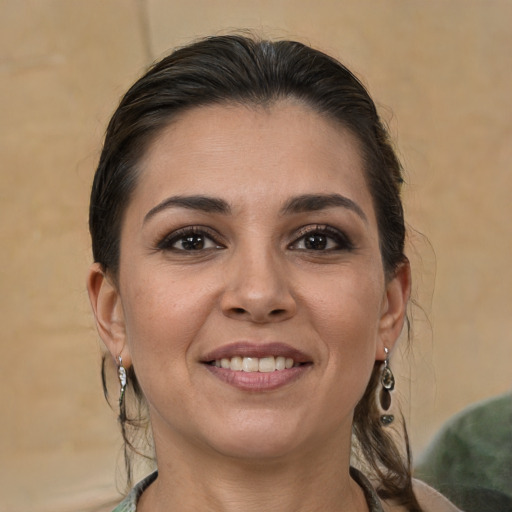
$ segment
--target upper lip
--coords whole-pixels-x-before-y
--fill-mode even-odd
[[[209,362],[225,358],[240,357],[248,357],[261,358],[269,356],[279,357],[277,356],[292,358],[297,363],[304,363],[311,362],[313,359],[303,352],[285,343],[280,342],[260,343],[245,341],[238,342],[227,344],[211,351],[202,358],[202,362]]]

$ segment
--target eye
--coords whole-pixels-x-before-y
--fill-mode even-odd
[[[302,229],[299,238],[289,246],[290,249],[295,250],[313,251],[317,252],[326,251],[335,251],[352,250],[354,246],[346,234],[330,226],[320,226],[310,226]]]
[[[158,249],[163,250],[186,252],[196,252],[214,249],[222,249],[225,247],[216,241],[213,233],[209,230],[205,228],[193,227],[187,227],[176,231],[166,236],[158,245]]]
[[[198,234],[194,233],[182,237],[172,244],[173,249],[178,249],[188,251],[193,251],[202,250],[207,248],[211,248],[217,246],[209,238],[202,234]]]

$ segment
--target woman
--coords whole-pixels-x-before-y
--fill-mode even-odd
[[[445,500],[422,487],[415,492],[408,462],[388,431],[393,420],[389,399],[394,384],[388,359],[404,323],[410,287],[410,267],[403,251],[405,231],[400,195],[401,169],[370,97],[356,78],[337,61],[297,42],[266,42],[236,35],[209,38],[178,50],[158,63],[128,91],[111,120],[93,186],[90,210],[94,263],[88,275],[88,288],[100,335],[117,365],[121,383],[120,418],[127,443],[125,384],[148,409],[158,471],[139,484],[116,510],[304,511],[454,510]]]

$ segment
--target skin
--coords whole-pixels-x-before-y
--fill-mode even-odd
[[[198,108],[185,113],[157,136],[141,163],[140,179],[122,224],[120,270],[116,280],[95,263],[89,271],[88,288],[100,335],[114,358],[121,355],[126,368],[133,364],[148,403],[160,475],[140,499],[138,510],[196,510],[367,511],[361,490],[348,474],[352,414],[367,385],[374,363],[385,359],[384,347],[392,349],[401,331],[410,289],[409,264],[401,265],[393,278],[386,280],[379,248],[379,235],[371,196],[366,184],[357,139],[345,129],[297,102],[283,101],[265,109],[224,105]],[[220,380],[204,362],[206,355],[228,344],[242,341],[255,345],[278,341],[303,352],[308,362],[297,378],[274,389],[245,390]],[[182,196],[207,196],[223,203],[225,211],[206,211],[168,201]],[[185,251],[178,230],[192,226],[205,235],[203,248]],[[327,201],[326,208],[292,207],[292,200],[313,194],[346,199]],[[304,241],[306,232],[316,242],[313,248]]]

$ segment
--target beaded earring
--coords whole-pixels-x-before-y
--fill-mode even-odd
[[[389,366],[389,350],[385,346],[384,350],[386,354],[386,358],[383,365],[380,382],[382,386],[379,397],[380,405],[383,411],[388,411],[391,405],[391,393],[395,386],[395,378]],[[383,413],[380,418],[382,425],[386,426],[390,424],[394,421],[394,415]]]
[[[119,406],[121,409],[123,405],[125,392],[127,384],[127,375],[126,370],[123,365],[122,357],[119,355],[117,360],[118,366],[118,377],[120,384]]]

